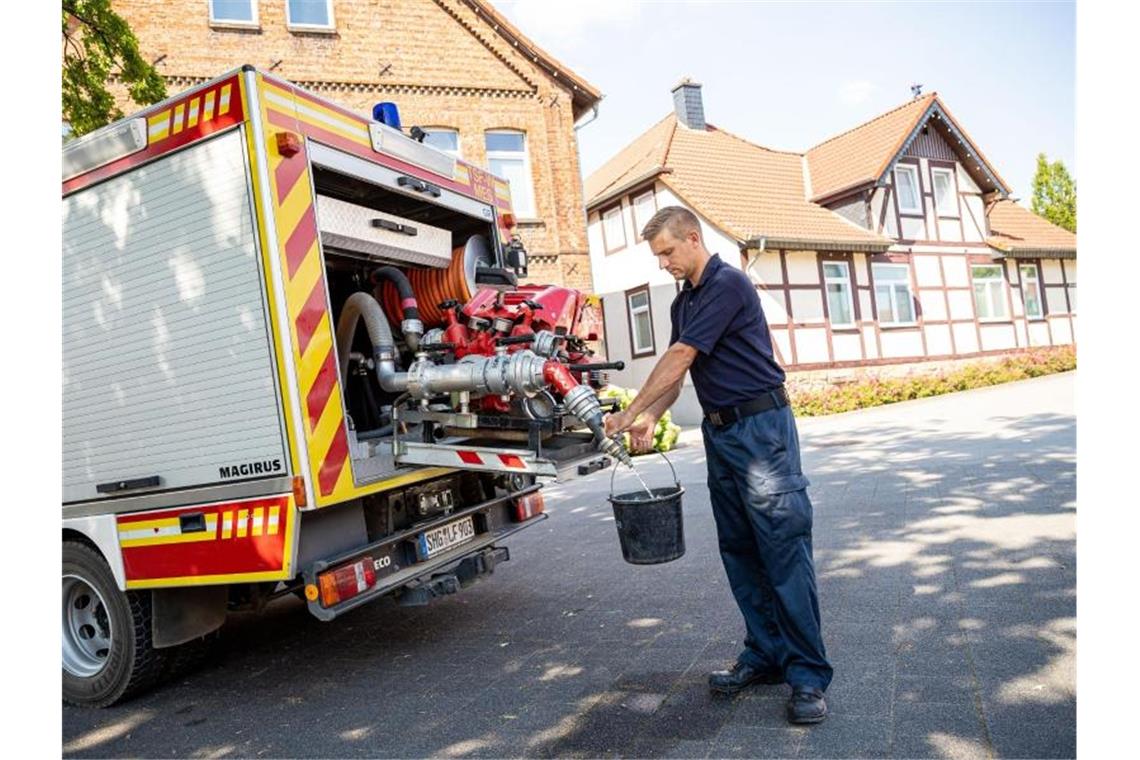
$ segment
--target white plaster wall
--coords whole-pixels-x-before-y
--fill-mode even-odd
[[[860,338],[857,333],[833,333],[832,339],[833,343],[834,357],[835,361],[857,361],[863,359]]]
[[[818,363],[826,363],[830,360],[827,347],[827,334],[825,329],[817,328],[798,328],[793,332],[796,342],[797,356],[799,364]]]
[[[1048,325],[1043,322],[1030,322],[1028,325],[1028,331],[1029,345],[1034,346],[1046,346],[1050,344],[1050,334]]]
[[[754,283],[759,284],[776,285],[784,283],[779,253],[775,251],[765,251],[760,253],[751,255],[746,272]]]
[[[969,174],[965,169],[960,162],[956,162],[958,189],[960,193],[981,193],[981,189],[977,185]]]
[[[961,242],[963,238],[962,232],[964,228],[957,219],[938,219],[939,239],[944,242]]]
[[[1061,317],[1059,318],[1050,318],[1049,322],[1052,332],[1055,345],[1071,344],[1073,341],[1073,337],[1068,318]]]
[[[866,255],[857,253],[854,256],[853,264],[854,262],[856,284],[865,286],[869,284],[868,276],[867,272]]]
[[[1068,307],[1065,298],[1065,288],[1062,286],[1045,287],[1046,308],[1048,314],[1064,314],[1068,312]]]
[[[946,285],[950,287],[967,287],[971,285],[971,280],[967,263],[965,258],[961,256],[945,256],[943,259],[943,268],[945,273]]]
[[[1076,259],[1067,259],[1062,261],[1067,281],[1071,285],[1077,283],[1077,263]]]
[[[1077,313],[1077,285],[1068,285],[1069,301],[1069,305],[1072,315]]]
[[[901,219],[902,227],[902,233],[899,237],[902,239],[913,240],[922,240],[926,239],[926,227],[922,219],[911,217],[904,217]]]
[[[974,319],[974,305],[972,292],[963,290],[953,290],[947,292],[950,308],[950,318],[954,320],[967,319]]]
[[[918,286],[925,287],[939,286],[943,283],[940,269],[938,256],[924,255],[915,255],[912,257],[914,264],[914,268]]]
[[[819,284],[820,280],[816,255],[815,251],[788,251],[786,255],[789,284]]]
[[[984,241],[986,237],[985,231],[986,223],[984,212],[984,203],[979,195],[962,196],[963,223],[965,234],[963,238],[967,241]]]
[[[919,292],[919,300],[921,307],[924,320],[941,321],[947,319],[945,299],[941,290],[924,290]]]
[[[792,318],[795,323],[824,323],[823,299],[821,291],[807,290],[790,290],[792,310]]]
[[[781,291],[769,291],[761,289],[757,289],[757,293],[760,299],[762,308],[769,325],[785,325],[787,322],[787,315],[783,292]]]
[[[1017,345],[1022,347],[1030,345],[1026,322],[1024,319],[1016,319],[1013,324],[1017,340]]]
[[[964,354],[977,353],[979,349],[976,329],[974,323],[962,323],[952,325],[953,334],[958,354]]]
[[[607,361],[626,361],[626,369],[619,371],[610,371],[611,382],[625,388],[631,383],[633,375],[632,369],[628,325],[622,292],[602,295],[602,305],[605,324],[606,345],[605,347]]]
[[[982,324],[980,328],[983,351],[1003,350],[1017,347],[1013,331],[1009,325],[992,325]]]
[[[769,331],[773,342],[773,346],[778,352],[776,359],[781,365],[792,364],[792,359],[791,346],[787,329],[774,328]]]
[[[862,328],[865,348],[868,359],[875,359],[879,358],[879,354],[876,339],[875,330],[873,326],[866,326]]]
[[[878,188],[873,193],[871,197],[871,206],[872,222],[877,232],[883,232],[878,227],[881,218],[883,213],[883,206],[885,202],[887,192],[886,188]],[[887,216],[891,215],[890,209],[888,209]]]
[[[948,355],[952,353],[951,333],[949,325],[929,325],[925,326],[928,355]]]
[[[1044,282],[1050,285],[1063,285],[1060,260],[1054,259],[1041,259],[1041,266],[1044,278]]]
[[[650,302],[654,333],[654,347],[658,356],[668,348],[671,334],[671,305],[677,294],[675,281],[669,284],[650,287]]]
[[[871,291],[867,290],[860,290],[858,294],[860,306],[861,319],[868,321],[872,320],[873,315],[872,308],[872,300]]]
[[[918,356],[923,356],[922,337],[918,330],[897,331],[893,330],[884,330],[881,335],[883,358],[896,358]]]

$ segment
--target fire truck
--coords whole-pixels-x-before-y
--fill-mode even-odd
[[[154,685],[212,637],[234,609],[257,609],[283,594],[301,596],[313,616],[326,621],[387,594],[413,605],[460,590],[510,558],[503,539],[545,518],[540,478],[557,474],[555,452],[577,443],[628,462],[622,443],[605,436],[598,395],[607,368],[589,349],[601,326],[596,302],[579,292],[555,286],[518,285],[528,268],[505,181],[424,143],[421,130],[402,131],[393,104],[379,104],[370,120],[247,65],[63,146],[63,252],[62,672],[64,699],[77,705],[106,706]]]

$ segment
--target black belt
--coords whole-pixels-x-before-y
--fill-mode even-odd
[[[781,386],[763,395],[756,399],[734,407],[728,407],[714,410],[704,415],[714,427],[724,427],[744,418],[775,408],[786,406],[789,402],[785,387]]]

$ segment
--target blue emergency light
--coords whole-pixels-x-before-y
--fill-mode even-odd
[[[401,129],[401,124],[397,105],[393,102],[379,102],[374,105],[372,112],[373,119],[381,123],[398,130]]]

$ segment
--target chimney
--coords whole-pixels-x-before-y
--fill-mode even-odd
[[[679,121],[685,126],[691,129],[704,131],[706,127],[701,92],[701,84],[697,83],[686,77],[672,89],[676,115]]]

